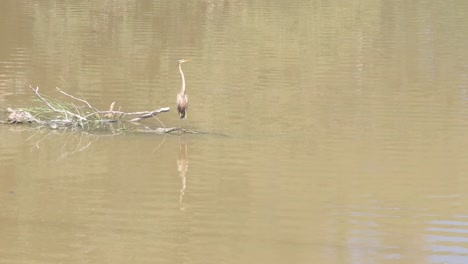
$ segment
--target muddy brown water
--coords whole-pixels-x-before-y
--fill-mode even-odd
[[[55,86],[88,100],[96,107],[106,110],[113,101],[125,111],[151,110],[168,106],[172,110],[158,117],[167,126],[178,126],[175,100],[181,81],[176,66],[177,58],[193,58],[184,64],[190,107],[184,126],[190,129],[225,134],[229,137],[210,135],[165,136],[133,133],[79,132],[30,128],[26,126],[0,125],[0,263],[468,263],[468,15],[467,1],[265,1],[176,1],[6,1],[0,3],[0,108],[40,105],[27,86],[39,86],[44,95],[69,100],[56,93]],[[141,122],[150,127],[161,126],[155,119]]]

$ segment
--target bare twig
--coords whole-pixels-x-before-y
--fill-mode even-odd
[[[39,94],[39,87],[34,88],[30,85],[31,90],[33,90],[37,97],[47,105],[51,110],[55,112],[60,113],[67,115],[73,116],[77,118],[82,121],[87,121],[87,119],[77,114],[76,114],[64,109],[62,110],[57,109],[54,107],[46,100]]]
[[[136,122],[141,120],[144,119],[156,116],[158,114],[163,112],[167,112],[171,109],[169,107],[166,107],[162,108],[155,110],[151,112],[140,112],[128,113],[125,115],[137,115],[141,114],[142,116],[135,118],[130,120],[130,122]]]
[[[166,128],[165,124],[159,119],[155,116],[152,117],[157,120],[163,127],[164,128]]]
[[[93,107],[90,103],[83,99],[79,98],[76,97],[65,92],[58,87],[56,87],[56,90],[61,93],[71,98],[81,102],[85,103],[88,107],[89,108],[97,112],[100,111],[97,108]]]
[[[139,120],[152,117],[160,113],[164,112],[168,112],[170,109],[169,107],[165,107],[149,112],[151,111],[133,112],[128,112],[130,113],[119,111],[99,111],[87,115],[83,118],[87,118],[93,115],[98,114],[106,114],[121,115],[121,117],[129,116],[134,115],[142,115],[141,117],[135,118],[129,121],[133,122],[138,121],[140,121]]]
[[[37,97],[47,105],[52,111],[56,112],[60,112],[60,111],[56,109],[40,95],[38,91],[39,89],[39,87],[34,88],[30,85],[29,87],[33,90]]]
[[[116,102],[114,102],[116,101],[112,102],[110,106],[109,111],[113,111],[114,106]],[[108,113],[103,116],[107,118],[112,118],[113,116],[113,114],[112,113]]]

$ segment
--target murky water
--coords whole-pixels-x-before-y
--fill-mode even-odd
[[[189,118],[182,126],[215,134],[168,136],[127,132],[115,135],[101,131],[80,132],[40,129],[19,125],[0,125],[0,263],[468,263],[468,48],[468,1],[355,1],[334,3],[327,1],[73,1],[4,1],[0,3],[0,108],[40,105],[28,85],[38,86],[44,94],[66,100],[54,87],[89,100],[95,107],[105,110],[113,102],[124,111],[142,111],[168,106],[173,110],[158,117],[167,126],[178,126],[175,99],[181,83],[176,64],[178,57],[194,59],[184,65],[190,101]],[[155,119],[142,122],[151,127],[161,126]]]

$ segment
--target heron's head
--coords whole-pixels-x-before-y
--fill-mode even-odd
[[[193,60],[191,59],[179,59],[178,62],[179,64]]]

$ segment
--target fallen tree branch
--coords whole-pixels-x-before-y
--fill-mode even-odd
[[[53,129],[60,129],[70,127],[74,129],[96,129],[109,128],[110,123],[115,123],[119,121],[117,130],[125,131],[129,129],[123,122],[137,122],[141,120],[153,117],[161,113],[170,111],[170,107],[164,107],[150,111],[127,112],[121,111],[120,107],[114,111],[115,102],[111,103],[109,110],[99,110],[86,100],[75,96],[64,91],[60,88],[56,86],[56,91],[70,98],[83,104],[81,105],[74,102],[60,102],[43,95],[39,92],[39,87],[34,87],[30,85],[29,87],[46,107],[38,107],[27,109],[9,109],[10,114],[7,120],[10,123],[35,123],[48,126]],[[138,116],[129,120],[124,118],[131,116]],[[159,123],[165,128],[165,125],[158,119]],[[84,112],[83,108],[91,110]],[[56,113],[60,114],[57,117]]]

